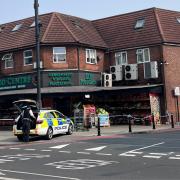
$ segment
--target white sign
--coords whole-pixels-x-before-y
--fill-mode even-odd
[[[175,87],[174,90],[174,95],[176,96],[180,96],[180,87]]]

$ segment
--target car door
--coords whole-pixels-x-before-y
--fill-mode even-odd
[[[54,112],[54,113],[58,122],[58,129],[57,127],[58,133],[63,133],[68,131],[68,126],[66,118],[66,116],[65,116],[61,113],[57,111]]]

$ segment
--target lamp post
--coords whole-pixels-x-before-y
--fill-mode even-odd
[[[38,0],[34,0],[35,17],[35,30],[36,46],[36,60],[37,76],[37,98],[38,110],[41,109],[42,105],[41,96],[41,81],[40,66],[40,42],[39,38],[40,32],[40,26],[38,16],[38,9],[39,5]]]

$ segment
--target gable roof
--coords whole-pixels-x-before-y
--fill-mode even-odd
[[[40,38],[41,44],[68,44],[79,43],[88,46],[93,46],[101,48],[106,48],[107,46],[102,38],[93,25],[91,21],[72,16],[62,14],[58,13],[48,13],[50,14],[39,15],[39,19],[42,25],[41,29]],[[3,27],[0,33],[0,51],[4,51],[14,49],[32,46],[36,45],[35,44],[35,28],[30,26],[34,21],[34,17],[29,18],[13,22],[1,25],[0,27]],[[23,25],[16,31],[12,32],[12,29],[19,24]]]
[[[137,47],[142,46],[146,46],[163,43],[164,42],[180,43],[180,26],[175,18],[176,16],[180,16],[180,12],[171,11],[155,8],[148,9],[115,16],[110,17],[92,21],[98,31],[106,42],[110,49],[121,49]],[[140,19],[144,19],[145,23],[143,28],[135,29],[135,22]]]

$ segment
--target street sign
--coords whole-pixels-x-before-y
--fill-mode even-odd
[[[175,87],[174,90],[174,95],[176,96],[180,96],[180,87]]]

